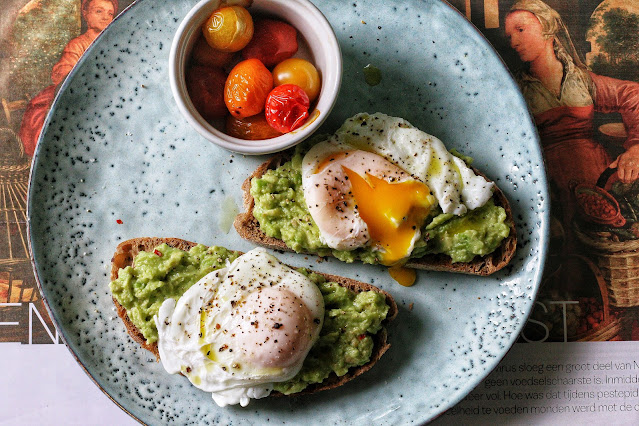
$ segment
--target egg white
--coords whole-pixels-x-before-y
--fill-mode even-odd
[[[340,145],[344,144],[360,149],[377,153],[398,166],[428,186],[436,198],[443,212],[461,215],[484,204],[492,197],[494,184],[479,176],[463,161],[449,152],[441,140],[418,129],[402,118],[388,116],[382,113],[369,114],[361,113],[347,120],[329,140]]]
[[[260,247],[241,256],[227,267],[208,274],[186,291],[178,301],[169,298],[163,303],[155,320],[159,334],[158,347],[162,364],[168,373],[182,373],[197,387],[212,394],[212,398],[220,406],[239,404],[245,406],[253,399],[269,396],[274,383],[288,380],[298,373],[308,352],[317,339],[323,323],[324,309],[323,298],[318,288],[310,279],[285,265]],[[294,299],[305,306],[312,318],[308,339],[305,346],[295,348],[294,363],[284,362],[275,357],[267,366],[251,352],[242,351],[246,345],[237,343],[245,329],[248,333],[258,326],[256,318],[265,323],[269,317],[262,312],[246,312],[247,300],[269,292],[276,294],[293,295]],[[277,311],[279,306],[271,306],[271,311]],[[273,330],[275,334],[283,330]]]

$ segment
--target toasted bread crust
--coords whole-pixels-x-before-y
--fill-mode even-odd
[[[517,243],[517,236],[514,221],[509,203],[501,190],[496,185],[493,197],[495,205],[504,207],[507,217],[507,222],[510,226],[510,234],[493,253],[481,257],[477,256],[471,262],[461,263],[452,263],[451,257],[441,254],[431,254],[418,258],[410,258],[406,265],[411,268],[424,270],[453,272],[474,275],[489,275],[505,267],[511,260],[515,254]],[[234,221],[234,227],[242,238],[260,245],[279,250],[292,251],[282,240],[267,236],[261,229],[259,223],[253,213],[255,201],[250,192],[252,178],[261,177],[270,169],[275,169],[291,158],[285,154],[281,154],[273,157],[259,166],[242,184],[244,212],[237,215]],[[479,170],[473,169],[475,173],[485,177]]]
[[[186,251],[198,244],[196,243],[175,238],[148,237],[131,239],[123,242],[118,245],[113,257],[110,277],[111,281],[117,279],[119,270],[124,267],[132,265],[134,257],[141,251],[150,251],[162,243]],[[339,377],[333,373],[321,383],[311,385],[296,395],[313,393],[338,387],[367,371],[375,364],[388,349],[390,345],[387,341],[387,330],[383,328],[373,337],[374,346],[371,358],[367,363],[359,367],[351,368],[346,375]],[[316,272],[331,282],[336,282],[341,286],[348,288],[355,292],[372,291],[383,294],[389,307],[389,311],[383,323],[385,325],[397,316],[398,308],[396,303],[390,294],[372,285],[344,277]],[[129,334],[138,344],[155,355],[159,362],[160,357],[157,343],[147,344],[146,340],[137,327],[131,322],[124,307],[114,298],[114,303],[117,309],[118,316],[122,319]],[[283,396],[278,392],[272,392],[270,396]]]

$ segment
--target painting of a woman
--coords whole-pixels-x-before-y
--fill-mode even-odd
[[[53,84],[47,87],[39,93],[30,101],[24,114],[19,132],[19,136],[23,144],[25,153],[32,157],[46,116],[55,96],[56,90],[89,46],[97,37],[112,21],[118,6],[117,0],[82,0],[82,16],[87,26],[87,31],[70,41],[65,48],[60,59],[53,67],[51,77]]]
[[[570,229],[575,210],[571,189],[574,185],[582,183],[594,185],[601,174],[608,167],[616,167],[618,179],[624,182],[631,182],[639,178],[639,84],[597,75],[589,71],[579,58],[568,32],[559,14],[540,0],[520,0],[513,5],[505,20],[505,32],[511,47],[516,51],[525,67],[516,77],[537,125],[543,147],[548,175],[557,192],[557,203],[562,209],[561,219],[565,232],[567,250],[574,251]],[[624,152],[616,158],[610,158],[605,148],[595,139],[593,122],[595,111],[607,113],[616,112],[621,114],[628,136],[623,146]]]

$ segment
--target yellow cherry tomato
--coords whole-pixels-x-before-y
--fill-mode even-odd
[[[275,86],[286,84],[293,84],[302,88],[309,98],[310,102],[316,99],[320,91],[321,85],[320,75],[314,65],[308,61],[298,58],[290,58],[281,62],[274,68],[272,73]]]
[[[236,52],[244,48],[252,38],[254,30],[252,17],[246,9],[240,6],[228,6],[216,10],[205,22],[202,27],[203,34],[208,44],[214,49],[225,52]]]

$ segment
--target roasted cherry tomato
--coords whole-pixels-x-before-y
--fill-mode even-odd
[[[206,40],[211,47],[217,50],[228,52],[236,52],[244,48],[252,39],[254,30],[253,21],[251,15],[244,7],[238,6],[228,6],[219,9],[212,13],[202,26],[202,31]]]
[[[298,86],[291,84],[285,84],[276,87],[270,92],[266,100],[265,115],[267,121],[269,125],[280,132],[285,133],[292,131],[304,124],[309,116],[308,110],[310,105],[310,101],[304,90]]]
[[[247,140],[260,140],[273,138],[282,135],[282,133],[270,126],[267,122],[264,114],[259,114],[241,119],[228,115],[226,122],[226,133],[231,136]]]
[[[217,118],[224,117],[227,113],[227,109],[224,100],[224,89],[226,78],[226,74],[219,68],[215,68],[200,66],[194,66],[186,70],[186,77],[187,90],[195,107],[205,120],[211,120]]]
[[[302,88],[308,96],[311,103],[318,96],[321,86],[319,73],[313,64],[303,59],[297,58],[290,58],[279,63],[273,70],[274,85],[277,86],[284,84],[294,84]]]
[[[257,59],[248,59],[237,64],[230,72],[224,88],[224,100],[228,109],[233,116],[240,118],[248,117],[259,113],[263,111],[266,99],[273,86],[273,79],[270,71],[266,68],[262,62]]]
[[[244,59],[255,58],[261,60],[267,67],[271,67],[284,60],[291,57],[298,50],[297,37],[297,31],[293,26],[281,21],[269,19],[256,20],[253,40],[243,49],[242,54]]]
[[[211,48],[204,38],[199,36],[192,50],[192,58],[195,63],[206,66],[222,68],[230,64],[235,54],[231,52],[224,52]]]

